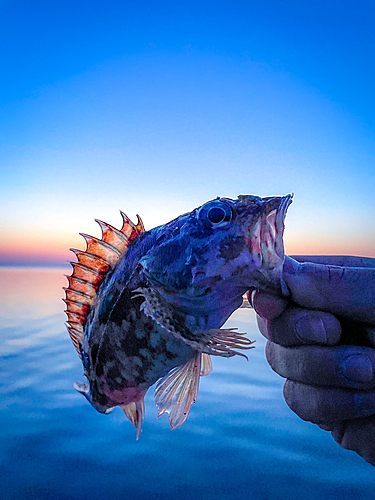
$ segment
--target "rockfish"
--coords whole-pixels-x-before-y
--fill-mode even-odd
[[[116,406],[121,406],[125,414],[135,426],[139,437],[144,416],[144,394],[157,381],[155,400],[160,415],[167,411],[172,429],[181,426],[187,418],[191,406],[197,399],[200,376],[207,375],[212,370],[210,355],[229,357],[239,354],[235,349],[251,349],[253,343],[235,329],[220,329],[226,320],[242,303],[242,296],[252,287],[273,290],[277,293],[287,294],[286,287],[282,279],[284,218],[293,196],[261,198],[257,196],[241,195],[236,200],[219,197],[159,227],[146,231],[140,218],[135,225],[122,211],[123,227],[119,230],[101,221],[97,221],[102,229],[102,239],[82,234],[88,246],[85,251],[73,249],[78,261],[72,262],[73,270],[66,292],[68,331],[82,361],[88,384],[76,383],[75,387],[100,413],[107,413]]]

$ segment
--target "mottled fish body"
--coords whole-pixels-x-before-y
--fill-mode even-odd
[[[98,220],[103,232],[101,240],[85,235],[87,247],[85,252],[74,250],[79,261],[74,264],[66,294],[69,333],[83,363],[87,384],[77,383],[76,387],[99,412],[108,413],[114,406],[121,406],[126,415],[137,428],[137,439],[140,435],[144,414],[144,396],[149,387],[158,381],[155,400],[160,414],[168,412],[172,429],[182,425],[197,397],[200,377],[211,372],[211,355],[230,357],[239,353],[235,349],[250,349],[252,343],[243,334],[231,329],[220,329],[228,318],[241,304],[243,294],[251,288],[271,289],[278,293],[287,293],[281,274],[284,257],[283,240],[284,218],[292,196],[263,198],[243,195],[236,199],[218,198],[166,224],[145,232],[140,218],[135,225],[123,214],[124,224],[120,231]]]

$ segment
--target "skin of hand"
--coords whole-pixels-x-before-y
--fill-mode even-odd
[[[286,379],[284,387],[284,397],[290,408],[303,420],[310,421],[331,432],[336,442],[346,449],[353,450],[370,463],[375,466],[375,259],[358,257],[310,256],[286,257],[283,270],[283,277],[290,293],[287,299],[256,290],[249,291],[249,299],[255,310],[260,331],[267,338],[266,357],[272,369]]]

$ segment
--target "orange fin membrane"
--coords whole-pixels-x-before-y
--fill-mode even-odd
[[[136,440],[138,440],[140,436],[142,429],[142,425],[144,418],[145,412],[144,397],[136,402],[132,402],[126,405],[122,405],[121,407],[125,415],[136,428]]]
[[[191,357],[189,357],[185,364],[176,367],[169,372],[169,374],[162,378],[157,384],[155,392],[155,401],[158,411],[158,418],[166,412],[169,413],[169,420],[172,430],[182,426],[189,414],[191,406],[197,399],[198,395],[200,376],[207,367],[207,358],[204,363],[205,365],[202,371],[202,352],[197,352]]]
[[[143,222],[137,214],[137,224],[134,224],[124,213],[120,212],[123,219],[123,227],[119,230],[104,222],[97,220],[102,232],[102,238],[100,239],[81,233],[86,242],[86,251],[71,249],[77,257],[77,262],[71,262],[73,269],[72,275],[68,276],[69,286],[64,288],[66,296],[64,300],[67,307],[65,311],[68,317],[67,326],[72,342],[82,360],[81,350],[85,340],[84,328],[89,311],[94,302],[98,290],[107,273],[127,251],[129,243],[135,239],[140,233],[145,232]]]

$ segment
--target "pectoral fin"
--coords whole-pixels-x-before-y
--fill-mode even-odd
[[[138,297],[142,297],[145,299],[140,308],[145,314],[154,320],[166,330],[180,340],[184,342],[194,349],[198,350],[200,347],[199,338],[197,342],[196,336],[187,325],[185,316],[181,314],[178,310],[167,302],[155,288],[148,282],[147,278],[144,278],[146,286],[138,287],[134,292],[133,298]]]
[[[201,376],[205,376],[209,375],[212,370],[212,364],[210,355],[206,354],[207,353],[202,353],[201,373],[200,374]]]
[[[186,323],[185,316],[180,313],[176,308],[172,306],[161,296],[159,292],[147,283],[147,286],[140,287],[134,290],[134,297],[144,297],[144,301],[141,306],[141,310],[148,316],[152,318],[166,330],[193,349],[208,354],[229,357],[236,355],[246,356],[233,350],[233,348],[240,349],[251,349],[253,342],[244,337],[245,333],[235,332],[236,328],[226,329],[215,329],[203,331],[192,331]]]
[[[232,349],[238,349],[247,350],[256,347],[252,345],[256,341],[251,341],[245,337],[245,333],[237,332],[235,327],[228,329],[217,329],[209,330],[205,332],[209,337],[204,353],[226,357],[230,357],[237,355],[247,358],[247,356]]]

